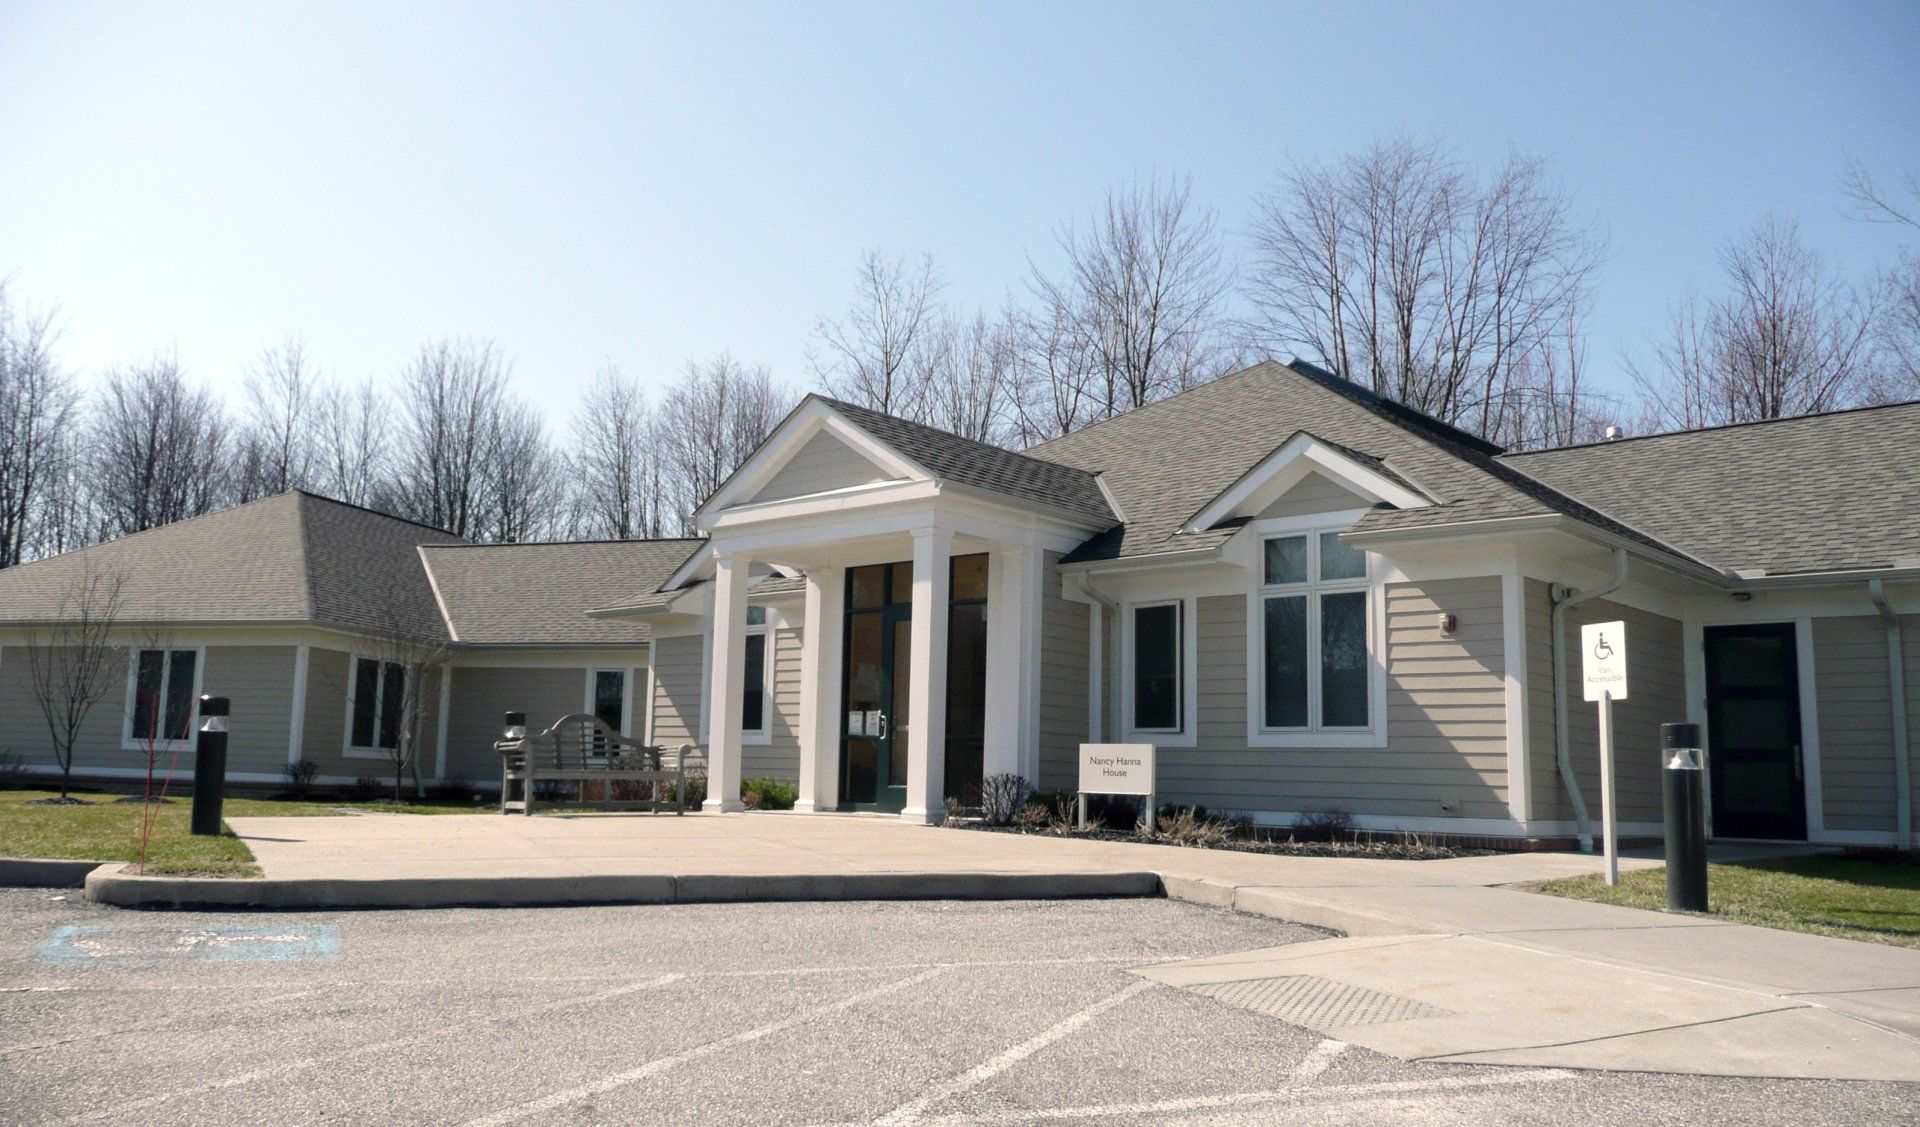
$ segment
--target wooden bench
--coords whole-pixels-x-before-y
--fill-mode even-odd
[[[657,814],[662,808],[661,785],[673,786],[673,801],[669,805],[677,815],[685,812],[686,761],[696,745],[683,744],[672,750],[649,746],[621,735],[592,714],[573,714],[561,718],[542,733],[494,743],[503,763],[500,811],[504,814],[519,810],[529,815],[535,812],[538,785],[548,781],[580,782],[581,800],[573,803],[551,802],[543,804],[602,810],[649,809]],[[651,783],[652,799],[614,800],[611,783],[619,781]],[[607,781],[607,798],[599,802],[585,802],[586,782]],[[512,799],[514,783],[520,784],[520,799]]]

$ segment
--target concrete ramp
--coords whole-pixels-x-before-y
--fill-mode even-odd
[[[1484,936],[1416,935],[1329,940],[1139,968],[1134,973],[1406,1060],[1763,1077],[1920,1081],[1920,1040],[1817,1002],[1581,958]]]

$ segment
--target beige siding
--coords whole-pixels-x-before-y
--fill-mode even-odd
[[[231,710],[228,755],[228,772],[281,776],[287,761],[297,649],[290,646],[210,646],[205,652],[206,667],[203,677],[203,693],[230,697]]]
[[[765,744],[747,743],[742,748],[742,778],[771,777],[797,781],[799,770],[799,713],[802,648],[800,631],[791,630],[772,630],[772,683],[769,742]]]
[[[1572,819],[1572,814],[1558,770],[1556,753],[1551,621],[1552,607],[1548,582],[1528,578],[1523,582],[1526,614],[1528,726],[1532,817],[1537,820]]]
[[[653,741],[660,744],[700,743],[703,644],[699,635],[656,639],[652,644],[653,682]]]
[[[1342,510],[1370,507],[1371,502],[1342,487],[1323,475],[1316,472],[1307,475],[1256,516],[1260,519],[1299,516]]]
[[[1042,790],[1066,790],[1077,786],[1078,746],[1088,739],[1091,607],[1063,598],[1058,563],[1062,555],[1049,552],[1046,557],[1041,610],[1042,626],[1039,697],[1040,709],[1039,783]]]
[[[10,645],[0,652],[0,752],[15,756],[23,765],[53,767],[58,765],[46,721],[32,689],[30,656],[25,645]],[[96,768],[143,769],[146,760],[140,752],[121,750],[121,731],[124,724],[127,658],[123,650],[109,656],[102,696],[83,721],[74,749],[73,769],[77,775]]]
[[[1894,756],[1887,637],[1884,621],[1876,616],[1815,619],[1813,623],[1814,672],[1820,734],[1819,751],[1824,824],[1827,829],[1890,832],[1895,828]]]
[[[306,728],[302,742],[302,758],[316,762],[321,777],[345,779],[372,778],[387,783],[393,775],[393,762],[385,752],[347,753],[348,709],[351,690],[351,658],[347,652],[316,647],[310,649],[306,695]],[[424,682],[419,691],[420,715],[416,735],[416,762],[407,769],[411,781],[416,765],[421,779],[433,779],[437,764],[440,687],[441,670],[437,668],[424,672]]]
[[[1909,750],[1908,761],[1911,780],[1910,794],[1914,807],[1912,825],[1920,828],[1920,615],[1902,615],[1900,619],[1902,629],[1904,686],[1908,721]]]
[[[458,667],[454,668],[448,727],[447,779],[474,782],[498,781],[500,762],[491,745],[500,738],[505,711],[526,712],[529,733],[539,733],[561,717],[583,711],[587,696],[587,671],[585,667]]]
[[[1246,596],[1222,596],[1197,599],[1197,748],[1163,747],[1161,760],[1168,800],[1225,809],[1295,811],[1331,808],[1372,816],[1506,818],[1505,705],[1500,580],[1491,577],[1388,586],[1385,597],[1388,635],[1387,748],[1271,748],[1247,746],[1248,653]],[[1442,610],[1458,615],[1460,627],[1452,638],[1440,638],[1435,619]]]
[[[888,480],[889,476],[871,461],[826,432],[819,432],[802,446],[755,496],[754,501],[777,500]]]
[[[1614,704],[1618,817],[1623,822],[1659,823],[1663,817],[1660,787],[1660,724],[1686,720],[1682,626],[1679,621],[1603,599],[1577,606],[1567,613],[1565,669],[1576,672],[1580,666],[1580,625],[1619,619],[1627,624],[1630,657],[1628,699]],[[1598,757],[1598,704],[1584,701],[1577,680],[1569,673],[1569,743],[1571,760],[1591,817],[1598,820],[1601,810]],[[1558,788],[1552,806],[1534,811],[1537,817],[1573,819],[1571,804]],[[1529,619],[1529,629],[1551,630],[1545,618],[1537,627]]]

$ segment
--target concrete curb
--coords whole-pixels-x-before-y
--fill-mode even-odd
[[[0,886],[46,888],[82,888],[90,872],[112,862],[88,860],[21,858],[0,858]]]
[[[790,901],[852,901],[958,899],[982,900],[1147,897],[1162,896],[1161,879],[1152,872],[978,873],[918,873],[527,877],[422,879],[233,879],[131,875],[108,865],[85,876],[86,898],[116,907],[154,909],[346,910],[351,909],[608,905]]]

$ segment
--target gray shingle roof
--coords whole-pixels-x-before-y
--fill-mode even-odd
[[[697,539],[492,545],[443,545],[423,547],[420,551],[460,644],[479,646],[645,645],[651,631],[645,624],[588,617],[585,612],[606,605],[612,592],[637,589],[653,591],[701,545]]]
[[[60,616],[64,597],[87,568],[122,579],[121,622],[222,623],[313,623],[374,632],[398,630],[432,637],[445,634],[415,550],[421,543],[464,543],[448,532],[295,490],[0,572],[0,622],[48,621]]]
[[[933,473],[936,478],[1061,509],[1101,526],[1117,521],[1092,471],[999,448],[841,401],[820,397],[852,422]]]
[[[1385,469],[1439,502],[1423,509],[1374,509],[1355,528],[1371,530],[1555,513],[1573,516],[1658,548],[1664,546],[1500,463],[1499,448],[1297,360],[1290,366],[1268,361],[1027,450],[1028,456],[1099,472],[1121,505],[1127,524],[1089,540],[1067,558],[1074,562],[1218,547],[1238,529],[1235,525],[1185,534],[1182,527],[1211,500],[1297,432],[1305,431]]]
[[[1897,560],[1920,558],[1920,402],[1508,455],[1500,461],[1724,569],[1764,568],[1771,575],[1891,566]]]

